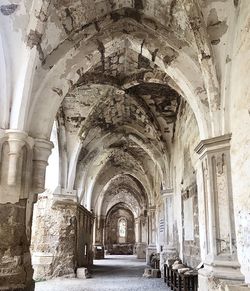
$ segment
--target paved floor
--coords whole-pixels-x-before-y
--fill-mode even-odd
[[[109,291],[113,290],[120,291],[134,291],[145,290],[149,291],[153,290],[156,291],[169,290],[163,280],[164,279],[153,279],[143,278],[142,275],[146,266],[145,261],[136,259],[134,256],[107,256],[106,260],[99,260],[94,262],[94,266],[92,270],[92,278],[84,280],[80,279],[66,279],[60,278],[43,282],[36,283],[35,291]]]

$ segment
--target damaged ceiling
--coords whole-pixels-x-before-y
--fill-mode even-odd
[[[36,60],[32,70],[28,75],[33,81],[29,88],[31,107],[29,117],[23,120],[23,128],[28,127],[32,136],[49,138],[53,122],[52,116],[56,116],[60,148],[64,153],[61,165],[62,187],[66,188],[81,189],[78,198],[89,208],[95,208],[96,200],[90,198],[97,185],[102,185],[98,191],[102,191],[114,176],[131,174],[143,187],[149,201],[161,187],[166,187],[172,145],[174,140],[176,123],[180,117],[179,110],[181,104],[186,101],[194,113],[202,139],[217,130],[206,116],[216,117],[221,105],[219,86],[221,75],[221,61],[214,67],[214,58],[220,55],[219,49],[227,37],[229,20],[222,13],[224,1],[188,0],[75,0],[47,0],[34,2],[27,0],[19,4],[1,5],[0,12],[10,20],[15,13],[13,24],[8,26],[8,20],[4,23],[6,30],[18,27],[18,31],[26,49],[35,50],[37,55],[25,54]],[[19,26],[21,17],[23,22],[30,25]],[[16,64],[21,66],[20,60],[16,58]],[[31,17],[24,20],[24,14]],[[32,122],[36,118],[40,123]]]

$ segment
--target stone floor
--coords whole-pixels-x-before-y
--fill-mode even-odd
[[[112,290],[121,291],[128,291],[151,290],[159,291],[164,290],[169,290],[161,278],[159,279],[151,279],[143,278],[142,275],[146,266],[145,261],[136,259],[134,256],[124,256],[112,255],[114,256],[109,256],[104,260],[99,260],[94,262],[94,266],[92,270],[92,278],[84,280],[80,279],[67,279],[59,278],[43,282],[36,283],[35,291],[108,291]]]

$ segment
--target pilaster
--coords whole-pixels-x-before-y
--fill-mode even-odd
[[[97,216],[96,215],[94,227],[95,228],[94,232],[95,234],[94,241],[95,241],[93,246],[94,256],[95,259],[104,259],[104,242],[105,232],[104,234],[105,226],[105,218],[101,215]]]
[[[147,243],[143,242],[142,241],[142,226],[143,222],[145,225],[145,217],[142,215],[135,219],[135,233],[136,241],[135,248],[136,254],[138,259],[145,259],[146,257],[146,251]]]
[[[150,264],[150,259],[152,254],[157,252],[156,241],[156,216],[155,218],[156,207],[154,206],[150,206],[148,210],[148,245],[146,253],[146,258],[147,264]]]
[[[240,266],[237,257],[237,249],[235,232],[234,213],[231,179],[230,148],[230,143],[231,135],[228,134],[223,136],[201,141],[195,150],[200,156],[203,179],[203,204],[205,220],[205,241],[203,242],[205,246],[205,253],[204,268],[199,271],[199,290],[219,290],[219,286],[229,282],[241,283],[244,279],[240,271]]]
[[[162,197],[164,201],[165,219],[165,233],[164,246],[162,251],[160,254],[160,267],[162,273],[163,271],[163,267],[165,262],[169,259],[175,259],[177,256],[177,252],[176,248],[174,244],[174,221],[173,200],[173,195],[174,191],[171,187],[167,189],[161,191],[161,193]]]

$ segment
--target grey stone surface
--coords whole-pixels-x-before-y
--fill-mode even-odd
[[[85,268],[81,267],[83,268],[79,268],[77,269],[77,273],[76,277],[80,279],[85,279],[89,278],[89,275],[88,270],[89,269]]]
[[[147,290],[155,290],[159,291],[164,290],[169,290],[164,282],[162,278],[147,279],[142,277],[144,270],[146,266],[144,260],[136,259],[136,256],[113,256],[109,255],[105,260],[99,260],[94,262],[94,266],[92,270],[92,278],[87,280],[75,279],[70,279],[60,278],[43,282],[36,283],[35,291],[75,291],[104,291],[115,290],[117,291],[122,290],[126,291]]]

